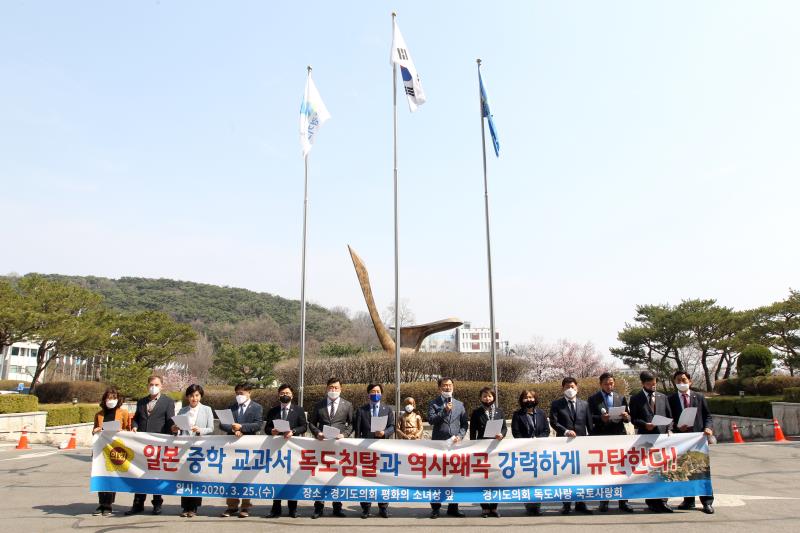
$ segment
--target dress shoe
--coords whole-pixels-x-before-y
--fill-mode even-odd
[[[693,502],[683,502],[676,507],[680,510],[692,510],[696,509],[696,504]]]
[[[602,513],[608,512],[609,505],[607,501],[603,501],[599,503],[598,511]]]
[[[229,517],[234,515],[238,513],[238,509],[227,509],[219,515],[221,516],[219,517]]]
[[[463,518],[466,516],[463,512],[459,510],[454,510],[456,511],[447,511],[447,516],[452,517],[459,518]]]
[[[535,507],[531,508],[526,508],[526,514],[529,516],[540,516],[542,515],[542,511],[538,507]]]
[[[105,517],[107,517],[112,515],[112,510],[110,509],[104,509],[102,512],[102,516]],[[713,513],[713,510],[712,511]]]
[[[387,508],[380,508],[379,511],[379,516],[383,518],[389,518],[389,513]]]
[[[707,514],[714,514],[715,511],[713,505],[709,503],[705,503],[704,505],[703,503],[702,511]]]
[[[435,509],[431,511],[430,517],[431,519],[435,519],[439,518],[440,514],[440,510],[439,509]]]
[[[311,519],[317,519],[321,517],[322,517],[322,512],[317,511],[313,511],[315,512],[311,515]]]
[[[153,515],[161,515],[162,513],[162,507],[159,505],[153,507],[152,512]]]
[[[561,511],[559,512],[563,515],[567,515],[571,513],[571,508],[572,507],[564,505],[566,506],[563,506]]]
[[[333,516],[337,517],[342,518],[346,517],[345,513],[340,509],[334,509],[333,512]]]
[[[187,511],[183,511],[182,513],[181,511],[180,517],[186,518],[189,517],[189,512]]]
[[[575,504],[575,511],[578,513],[589,515],[593,514],[593,511],[589,510],[586,505],[585,503],[579,502]]]
[[[297,518],[297,511],[295,510],[290,510],[289,513],[289,517],[292,518]]]
[[[363,519],[365,519],[369,518],[370,514],[369,511],[363,511],[361,515],[362,520]]]
[[[626,502],[624,503],[620,503],[619,506],[619,510],[625,512],[629,513],[633,513],[634,509]]]
[[[481,514],[481,518],[487,518],[489,515],[489,511],[482,511]]]
[[[124,513],[125,516],[129,516],[137,514],[144,512],[144,507],[135,506],[130,509]]]
[[[270,519],[279,518],[282,516],[282,511],[278,511],[274,510],[267,515],[266,514],[266,518]]]
[[[99,506],[92,514],[94,516],[98,516],[102,515],[103,511],[105,510],[103,506]]]
[[[496,518],[500,518],[500,514],[496,511],[491,511],[488,513],[489,517]]]
[[[190,511],[187,513],[189,518],[192,518],[196,516],[196,512],[194,511]]]
[[[662,512],[669,513],[673,513],[674,511],[672,507],[669,504],[665,503],[660,507],[661,511]]]
[[[238,517],[241,518],[248,518],[249,516],[249,511],[245,510],[240,510],[239,514],[238,512]]]

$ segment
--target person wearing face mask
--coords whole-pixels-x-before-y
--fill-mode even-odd
[[[695,432],[703,432],[709,437],[713,435],[712,417],[705,398],[702,394],[698,394],[691,391],[692,380],[687,372],[679,370],[674,373],[672,379],[678,391],[668,397],[669,407],[674,414],[673,431],[678,433]],[[697,411],[692,425],[677,426],[681,414],[687,407],[696,407]],[[702,511],[707,514],[714,514],[713,504],[714,498],[712,494],[699,497],[702,505]],[[690,510],[695,509],[695,496],[684,497],[683,502],[677,506],[679,510]]]
[[[337,378],[333,377],[328,380],[326,397],[315,404],[309,414],[309,427],[314,437],[320,440],[325,440],[323,429],[325,425],[337,428],[340,432],[336,439],[348,438],[353,433],[353,408],[350,402],[340,397],[342,389],[341,381]],[[315,501],[312,519],[318,519],[323,515],[324,501]],[[332,502],[333,515],[337,517],[345,517],[341,502]]]
[[[408,440],[418,440],[422,438],[423,430],[423,424],[421,416],[415,410],[416,406],[414,398],[408,396],[404,401],[404,409],[400,417],[400,421],[396,429],[397,438]]]
[[[528,438],[546,438],[550,436],[551,430],[547,417],[544,411],[538,408],[538,402],[536,396],[536,392],[532,390],[523,390],[518,397],[519,409],[512,414],[512,435],[515,439]],[[541,503],[535,502],[529,502],[525,504],[526,513],[531,516],[539,516],[542,514],[541,509]]]
[[[175,414],[175,404],[173,400],[162,392],[163,379],[157,375],[153,375],[148,378],[148,395],[138,400],[135,414],[132,421],[132,430],[151,433],[166,434],[171,434],[172,418]],[[126,511],[125,515],[131,515],[143,512],[146,498],[146,494],[137,493],[134,497],[133,504],[130,510]],[[152,514],[160,515],[162,511],[163,497],[159,495],[153,495],[152,500],[153,507]]]
[[[230,407],[234,420],[234,424],[220,424],[220,430],[224,431],[229,435],[233,435],[239,438],[245,435],[255,435],[261,430],[263,422],[263,410],[260,404],[251,399],[252,385],[243,381],[235,386],[235,403]],[[226,510],[219,516],[226,517],[238,514],[239,519],[248,517],[252,504],[250,499],[226,498]]]
[[[672,413],[666,396],[656,390],[657,384],[656,376],[651,371],[642,371],[640,375],[642,390],[630,398],[629,407],[632,423],[636,429],[637,434],[663,434],[669,431],[668,426],[656,426],[650,422],[656,414],[672,419]],[[665,499],[646,499],[645,502],[650,510],[657,513],[671,513],[674,512]]]
[[[368,384],[367,389],[368,403],[364,404],[354,413],[354,438],[375,439],[386,439],[393,438],[395,431],[395,422],[394,407],[385,404],[382,400],[383,389],[381,384]],[[371,425],[372,417],[382,417],[387,416],[387,422],[384,431],[371,432]],[[378,503],[379,515],[383,518],[389,518],[388,503]],[[362,513],[361,519],[369,518],[371,502],[361,502]]]
[[[115,388],[110,387],[105,390],[99,403],[101,410],[95,414],[92,433],[95,434],[102,432],[103,422],[116,421],[120,423],[121,430],[126,431],[131,429],[131,420],[128,411],[122,406],[123,402],[123,398]],[[104,516],[108,516],[112,514],[112,505],[115,499],[115,492],[98,492],[99,506],[93,514],[96,516],[100,515]]]
[[[586,436],[592,432],[592,422],[587,401],[577,398],[578,388],[576,379],[572,377],[565,377],[562,381],[562,387],[563,397],[552,401],[550,412],[550,422],[556,432],[556,437],[566,437],[570,438]],[[584,502],[576,502],[575,511],[584,514],[592,514]],[[571,513],[571,502],[564,502],[561,513],[565,515]]]
[[[472,412],[469,423],[470,440],[494,439],[498,441],[502,440],[507,434],[507,429],[504,412],[495,402],[494,390],[490,387],[483,387],[479,392],[481,406],[477,408]],[[482,511],[481,515],[483,518],[490,517],[499,518],[500,516],[497,511],[498,503],[480,503]],[[501,433],[486,437],[484,434],[488,420],[502,420]]]
[[[451,377],[440,377],[438,383],[440,394],[429,403],[428,410],[428,421],[432,428],[432,440],[441,440],[450,441],[455,445],[465,438],[469,423],[464,404],[460,401],[453,398],[454,383]],[[453,517],[464,518],[465,514],[459,510],[457,503],[449,503],[446,515]],[[431,519],[436,519],[440,516],[441,503],[431,503]]]
[[[173,433],[183,436],[198,436],[211,434],[214,430],[214,416],[211,408],[201,403],[204,393],[202,386],[196,384],[192,384],[185,390],[185,399],[186,403],[177,414],[189,416],[190,431],[181,430],[174,424],[171,429]],[[196,516],[199,507],[202,503],[202,497],[191,497],[181,496],[181,505],[182,511],[180,517],[189,518]]]
[[[625,423],[630,421],[627,398],[615,391],[615,377],[609,372],[605,372],[599,377],[600,385],[600,390],[588,398],[589,411],[592,417],[593,428],[591,433],[593,436],[600,435],[627,435]],[[633,508],[628,504],[627,500],[618,500],[618,510],[629,513],[634,512]],[[612,407],[623,407],[625,410],[617,421],[612,420],[610,414]],[[599,512],[608,513],[609,501],[601,501],[598,508]]]
[[[278,405],[271,408],[266,417],[265,433],[274,437],[281,437],[288,440],[294,437],[302,437],[307,431],[307,421],[305,411],[300,407],[292,404],[294,390],[290,384],[281,384],[278,388]],[[279,518],[282,514],[282,500],[273,500],[271,511],[266,518]],[[279,419],[289,421],[290,431],[281,434],[274,426],[274,421]],[[298,502],[294,500],[288,500],[288,510],[290,518],[296,518]]]

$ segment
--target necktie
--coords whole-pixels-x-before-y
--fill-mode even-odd
[[[683,395],[682,393],[683,399],[683,404],[684,408],[686,408],[690,407],[690,403],[689,399],[688,394],[684,393]]]
[[[284,407],[282,410],[282,414],[281,417],[283,420],[287,420],[287,408]]]
[[[329,416],[331,423],[333,420],[333,419],[335,412],[335,402],[331,401],[330,406]]]
[[[244,413],[245,407],[243,403],[239,408],[238,416],[239,422],[242,418]]]
[[[653,392],[649,393],[649,401],[651,409],[655,414],[655,396]]]
[[[379,405],[377,404],[373,406],[373,409],[372,416],[376,417],[379,416]]]
[[[575,420],[576,416],[576,412],[575,405],[573,400],[570,400],[569,402],[570,414],[572,418],[573,422]]]

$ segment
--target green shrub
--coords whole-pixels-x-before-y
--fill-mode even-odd
[[[40,402],[49,404],[66,403],[71,403],[73,398],[77,398],[78,402],[99,402],[107,386],[103,383],[92,381],[73,381],[69,382],[52,382],[39,384],[33,393],[38,397]]]
[[[760,376],[767,376],[771,373],[774,357],[771,351],[765,346],[757,344],[752,344],[745,347],[741,352],[737,360],[737,373],[740,378],[744,378]]]
[[[100,409],[98,404],[79,404],[64,403],[60,404],[40,404],[40,410],[47,411],[47,417],[46,426],[57,426],[84,423],[90,423],[94,421],[94,416]]]
[[[800,387],[800,376],[777,375],[779,376],[764,376],[744,378],[732,378],[725,380],[720,380],[715,383],[714,391],[722,395],[729,396],[738,395],[739,391],[743,391],[747,394],[752,395],[782,395],[786,387]]]
[[[0,414],[13,413],[19,413],[34,412],[39,410],[38,399],[36,396],[31,395],[9,394],[0,395]]]
[[[772,419],[773,418],[771,402],[782,401],[782,396],[746,396],[742,397],[734,396],[719,396],[707,398],[708,405],[712,414]]]
[[[99,404],[78,404],[78,408],[80,413],[80,423],[84,423],[93,422],[95,414],[100,410]]]
[[[783,390],[783,397],[785,402],[789,402],[800,403],[800,387],[788,387]]]
[[[30,381],[24,380],[0,380],[0,390],[7,391],[14,391],[18,390],[18,383],[24,383],[26,388],[30,387]]]

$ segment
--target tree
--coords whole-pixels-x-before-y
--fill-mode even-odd
[[[555,349],[555,355],[551,362],[552,367],[558,376],[570,376],[576,378],[581,378],[597,376],[607,369],[609,365],[603,361],[601,354],[599,353],[593,343],[589,342],[582,344],[564,339],[560,339],[557,343]]]
[[[713,390],[712,377],[710,363],[712,359],[718,355],[717,348],[719,344],[728,333],[727,325],[731,322],[734,310],[716,305],[716,300],[710,299],[705,300],[694,299],[682,301],[677,307],[675,311],[680,314],[686,327],[691,333],[691,339],[693,343],[700,351],[700,358],[706,390]]]
[[[32,311],[29,301],[21,295],[16,284],[7,279],[0,279],[0,354],[3,349],[30,336],[35,330],[38,325],[36,318]]]
[[[399,304],[400,312],[400,325],[401,327],[413,325],[415,321],[415,317],[413,312],[410,308],[408,299],[401,299]],[[395,324],[395,305],[393,301],[385,308],[382,319],[387,328],[394,328]]]
[[[800,291],[790,289],[790,296],[785,300],[757,309],[753,329],[754,334],[760,341],[778,352],[778,361],[787,368],[793,377],[800,368]]]
[[[350,343],[333,341],[322,344],[319,350],[320,355],[327,357],[341,357],[354,356],[359,354],[364,351],[362,346]]]
[[[738,358],[737,371],[740,378],[763,376],[771,374],[773,359],[773,354],[766,346],[755,344],[751,344],[744,348]]]
[[[274,366],[289,354],[278,345],[273,343],[249,343],[237,346],[228,344],[224,345],[217,351],[211,373],[229,385],[234,385],[241,382],[246,382],[259,386],[270,386],[274,380]]]

